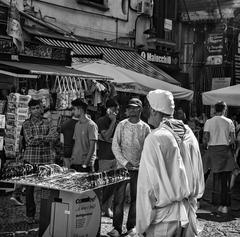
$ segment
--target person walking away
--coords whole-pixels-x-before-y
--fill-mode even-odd
[[[136,227],[138,234],[144,234],[148,237],[171,237],[175,236],[188,237],[193,237],[197,235],[196,222],[197,198],[200,198],[204,192],[204,179],[201,156],[197,140],[190,128],[181,121],[173,119],[174,107],[173,93],[158,89],[149,92],[147,96],[150,107],[150,112],[149,123],[155,127],[145,140],[141,158],[138,178],[137,193],[137,206]]]
[[[112,140],[114,132],[116,127],[117,121],[117,115],[119,110],[119,106],[117,102],[113,99],[109,99],[106,103],[106,110],[107,108],[106,114],[98,119],[97,123],[99,131],[98,147],[97,154],[99,161],[99,170],[100,172],[105,171],[116,168],[116,160],[112,151]],[[113,186],[109,186],[103,189],[102,204],[102,210],[104,215],[112,218],[113,214],[111,209],[113,196],[114,188]]]
[[[55,142],[58,138],[58,134],[55,128],[52,128],[50,122],[42,116],[43,114],[42,112],[41,101],[37,100],[32,100],[28,103],[30,114],[30,118],[25,121],[22,126],[24,139],[25,139],[25,149],[23,157],[23,160],[33,165],[44,164],[49,164],[54,159],[50,156],[52,155],[51,148],[51,143]],[[34,199],[34,186],[26,186],[26,207],[27,223],[34,223],[35,219],[36,207]]]
[[[60,129],[60,141],[63,147],[63,151],[64,159],[63,157],[64,165],[64,166],[70,169],[70,161],[71,159],[74,142],[73,137],[75,126],[79,119],[73,116],[69,119],[63,123]]]
[[[129,118],[122,121],[117,125],[114,135],[112,145],[112,149],[115,156],[118,164],[118,168],[124,168],[128,169],[130,176],[130,199],[131,199],[127,222],[126,226],[127,228],[127,232],[130,236],[135,234],[136,214],[136,197],[137,187],[138,169],[142,150],[144,141],[147,136],[150,132],[150,127],[144,122],[140,119],[140,117],[142,110],[142,102],[137,98],[133,98],[128,102],[127,110]],[[126,187],[126,182],[124,182],[119,184],[116,188],[114,195],[113,208],[113,229],[107,234],[114,237],[122,235],[122,229],[124,209],[124,203]]]
[[[80,99],[72,100],[72,102],[74,117],[79,119],[75,126],[73,138],[74,140],[74,144],[71,159],[71,166],[69,166],[79,172],[93,172],[98,170],[98,164],[96,161],[97,155],[96,157],[96,152],[98,136],[98,128],[95,122],[90,119],[86,113],[87,111],[87,106],[88,106],[85,102]]]
[[[221,187],[220,188],[220,206],[218,207],[218,211],[223,213],[227,213],[230,205],[230,186],[231,172],[237,167],[234,161],[233,155],[231,147],[235,142],[235,128],[232,120],[225,117],[227,106],[225,102],[221,101],[215,104],[215,116],[212,118],[207,120],[204,126],[204,135],[203,142],[208,148],[206,152],[204,164],[205,168],[210,168],[213,173],[213,183],[215,184],[219,183]]]

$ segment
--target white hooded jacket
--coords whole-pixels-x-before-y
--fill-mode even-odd
[[[164,120],[157,129],[153,130],[148,136],[145,141],[141,157],[138,179],[137,198],[137,207],[136,226],[138,233],[144,233],[148,229],[150,225],[162,222],[180,221],[182,226],[184,226],[189,223],[192,230],[196,235],[196,200],[202,196],[204,192],[204,178],[201,157],[198,142],[190,128],[178,120],[171,119],[169,120]]]

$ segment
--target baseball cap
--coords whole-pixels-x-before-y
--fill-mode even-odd
[[[153,91],[148,92],[147,98],[151,107],[156,111],[158,111],[168,115],[173,115],[175,106],[173,96],[171,92],[165,90],[157,89]]]
[[[130,99],[128,104],[127,107],[141,107],[142,109],[142,103],[140,99],[136,98],[131,98],[133,99]]]

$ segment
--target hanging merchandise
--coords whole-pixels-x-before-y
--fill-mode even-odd
[[[65,83],[65,77],[58,78],[60,77],[58,75],[56,78],[56,90],[57,94],[56,109],[59,110],[64,110],[68,108],[68,94]]]
[[[19,151],[19,137],[23,122],[28,118],[28,104],[32,96],[28,95],[21,95],[17,93],[11,93],[8,97],[7,111],[6,118],[6,126],[5,137],[4,141],[5,145],[4,148],[6,155],[7,158],[15,158],[17,155]]]
[[[5,129],[5,115],[0,115],[0,129]]]
[[[6,104],[6,100],[0,100],[0,114],[3,114],[5,109]]]
[[[75,77],[71,78],[73,77],[68,77],[66,81],[67,82],[68,98],[68,106],[69,110],[72,106],[71,107],[71,102],[76,99],[77,99],[77,93],[76,89],[77,89],[74,82],[75,81]]]
[[[32,99],[37,100],[41,100],[42,102],[42,106],[43,104],[44,109],[49,109],[50,107],[50,94],[49,89],[42,89],[38,90],[38,91],[33,89],[29,89],[28,94],[29,95],[30,95]]]
[[[85,91],[84,87],[83,83],[84,85],[85,80],[78,78],[76,78],[77,95],[77,97],[81,99],[85,99]]]

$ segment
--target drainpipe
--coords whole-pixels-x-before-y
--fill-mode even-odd
[[[118,44],[118,19],[115,19],[116,25],[116,44]]]

